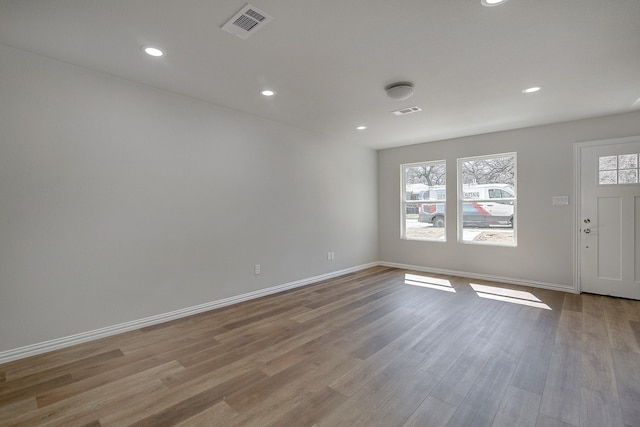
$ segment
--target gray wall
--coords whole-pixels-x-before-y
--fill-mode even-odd
[[[442,141],[378,151],[378,180],[380,260],[384,262],[411,265],[433,270],[446,270],[502,278],[510,278],[543,285],[559,286],[569,288],[573,287],[573,228],[574,220],[573,179],[573,147],[576,142],[640,135],[640,112],[625,114]],[[457,243],[455,226],[453,221],[456,209],[455,192],[456,158],[517,151],[518,197],[517,217],[518,247],[481,246]],[[447,159],[447,181],[452,191],[448,191],[447,207],[450,217],[446,243],[407,241],[400,240],[400,165],[405,163]],[[570,206],[552,206],[553,195],[569,195]]]
[[[376,167],[376,152],[261,119],[0,45],[0,352],[69,335],[102,328],[372,262],[378,260]],[[262,275],[253,275],[254,264],[262,264]],[[335,251],[336,261],[327,262],[327,251]]]

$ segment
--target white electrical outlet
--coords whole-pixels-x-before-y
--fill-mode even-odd
[[[259,275],[261,272],[261,268],[260,264],[256,264],[254,268],[254,273],[255,275]]]
[[[329,262],[332,258],[332,256],[331,258],[332,254],[331,252],[327,252],[327,259]]]
[[[330,261],[335,259],[335,252],[331,251],[327,253],[327,260]]]

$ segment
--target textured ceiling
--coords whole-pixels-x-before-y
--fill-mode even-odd
[[[337,140],[377,149],[622,112],[640,109],[640,0],[511,0],[500,6],[485,8],[476,0],[254,0],[253,4],[275,19],[245,41],[224,32],[219,28],[247,3],[234,0],[0,0],[0,43],[71,63],[326,135]],[[396,81],[412,81],[417,93],[404,102],[387,99],[383,87]],[[168,53],[161,59],[148,58],[139,48],[144,45],[160,46]],[[392,110],[416,105],[423,111],[400,117],[390,114]],[[526,95],[520,91],[531,86],[543,86],[539,93]],[[258,92],[267,86],[278,93],[267,99]],[[366,131],[354,130],[360,124],[368,126]]]

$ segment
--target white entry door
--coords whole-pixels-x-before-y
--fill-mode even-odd
[[[640,150],[640,137],[626,139],[603,145],[580,147],[580,239],[580,281],[581,291],[640,300],[640,178],[639,174]]]

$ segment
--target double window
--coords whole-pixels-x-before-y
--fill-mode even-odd
[[[517,208],[516,183],[516,153],[501,154],[457,159],[457,215],[450,220],[457,218],[458,241],[463,243],[508,246],[516,246],[516,212]],[[436,161],[402,165],[402,214],[401,237],[408,240],[421,240],[446,241],[446,230],[447,220],[446,209],[447,189],[445,180],[446,170],[446,161]]]

